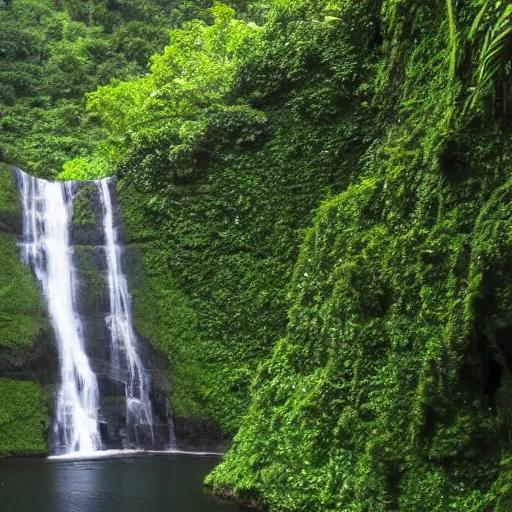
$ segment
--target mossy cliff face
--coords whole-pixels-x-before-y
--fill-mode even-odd
[[[272,27],[273,41],[262,40],[246,49],[249,59],[235,81],[233,95],[243,107],[228,105],[207,109],[207,123],[199,138],[188,137],[178,146],[172,131],[159,126],[156,134],[135,138],[132,150],[120,170],[121,202],[130,242],[144,247],[144,267],[150,279],[150,289],[133,291],[137,321],[169,355],[173,388],[171,399],[177,417],[216,422],[224,434],[231,437],[238,429],[247,410],[250,384],[260,363],[271,355],[275,342],[285,334],[287,302],[286,292],[303,234],[322,199],[345,188],[351,177],[340,166],[352,164],[361,153],[361,141],[357,134],[367,112],[354,113],[354,102],[360,99],[346,84],[361,84],[367,71],[347,53],[354,44],[368,45],[368,38],[345,37],[337,24],[297,23],[289,30],[287,20],[310,16],[307,8],[302,12],[285,14],[286,24],[278,20]],[[314,62],[314,73],[303,69],[303,62]],[[173,161],[174,150],[184,157]]]
[[[142,208],[144,197],[122,182],[119,187],[119,197],[126,226],[127,244],[125,259],[131,293],[133,298],[135,329],[168,359],[169,366],[166,374],[154,373],[153,378],[171,385],[169,396],[173,414],[176,439],[179,447],[200,450],[221,450],[225,448],[226,436],[219,432],[219,421],[205,404],[204,394],[208,384],[209,373],[207,368],[201,366],[204,348],[199,339],[198,314],[190,298],[180,290],[179,284],[167,267],[168,251],[150,212]]]
[[[48,449],[47,445],[46,434],[49,424],[47,409],[43,406],[44,398],[39,384],[29,380],[17,380],[0,378],[0,455],[37,455],[46,454]]]
[[[16,241],[21,235],[22,224],[21,217],[21,205],[10,167],[0,165],[0,365],[0,455],[11,454],[33,454],[46,452],[46,430],[48,426],[48,418],[41,385],[49,384],[53,378],[52,373],[54,348],[51,333],[40,294],[35,280],[29,268],[20,262],[20,256]]]
[[[512,508],[511,462],[512,278],[512,199],[509,82],[501,83],[500,112],[490,113],[490,98],[478,115],[466,107],[473,90],[471,51],[465,41],[480,6],[447,2],[382,2],[379,19],[382,45],[371,82],[372,102],[361,107],[373,109],[377,130],[365,128],[376,136],[360,160],[359,177],[344,191],[323,203],[305,237],[292,280],[288,328],[269,361],[263,364],[254,383],[253,402],[229,454],[207,481],[219,492],[266,505],[271,511],[506,511]]]

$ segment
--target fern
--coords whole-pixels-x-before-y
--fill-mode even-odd
[[[468,100],[466,108],[470,110],[474,109],[480,102],[483,98],[488,90],[488,86],[500,72],[504,70],[510,58],[509,53],[512,41],[512,5],[508,5],[493,26],[488,29],[480,53],[476,74],[476,86]],[[469,34],[469,39],[474,40],[487,8],[488,1],[481,10],[475,20]]]

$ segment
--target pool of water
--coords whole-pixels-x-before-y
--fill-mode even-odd
[[[204,494],[202,484],[204,477],[219,461],[219,457],[185,455],[181,454],[161,455],[139,454],[91,460],[4,459],[0,459],[0,511],[5,512],[179,512],[238,512],[244,510],[235,504],[227,502],[220,502]]]

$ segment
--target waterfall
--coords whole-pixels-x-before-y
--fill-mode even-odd
[[[54,431],[58,451],[65,453],[74,452],[92,452],[101,448],[98,424],[99,394],[97,380],[85,351],[80,319],[76,311],[76,274],[72,261],[70,242],[70,230],[73,213],[72,200],[74,186],[72,182],[54,183],[34,178],[15,168],[16,175],[23,206],[23,241],[20,245],[22,261],[31,266],[41,285],[58,344],[60,364],[60,386],[57,397]]]
[[[127,371],[126,404],[127,408],[126,412],[127,426],[129,434],[133,435],[136,444],[140,444],[138,427],[145,426],[149,429],[152,442],[154,442],[152,407],[149,395],[150,385],[150,377],[144,368],[138,352],[138,341],[133,328],[131,299],[126,278],[122,271],[121,260],[122,246],[118,244],[118,236],[114,221],[112,198],[109,187],[109,179],[96,181],[103,209],[103,227],[105,238],[105,249],[110,309],[110,314],[107,318],[107,322],[111,335],[112,371],[114,375]]]
[[[158,390],[161,408],[152,409],[152,376],[143,363],[148,360],[149,349],[144,350],[134,330],[128,281],[122,267],[123,248],[119,241],[116,203],[111,191],[116,181],[110,178],[86,182],[51,182],[33,177],[18,169],[14,169],[23,208],[23,237],[20,243],[22,261],[31,266],[41,287],[56,338],[59,355],[59,387],[55,397],[52,450],[58,454],[81,454],[115,448],[151,448],[167,446],[174,439],[167,398]],[[74,222],[73,200],[85,189],[90,196],[88,206],[93,217],[94,243],[89,237],[84,247],[80,222]],[[104,296],[92,305],[84,292],[84,275],[92,271],[107,284]],[[94,269],[84,268],[79,254],[95,254]]]

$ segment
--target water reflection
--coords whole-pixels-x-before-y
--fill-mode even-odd
[[[0,510],[8,512],[113,512],[233,512],[242,510],[234,504],[217,502],[202,493],[202,480],[218,461],[216,457],[170,456],[152,456],[144,455],[91,461],[59,461],[10,459],[0,460]]]

